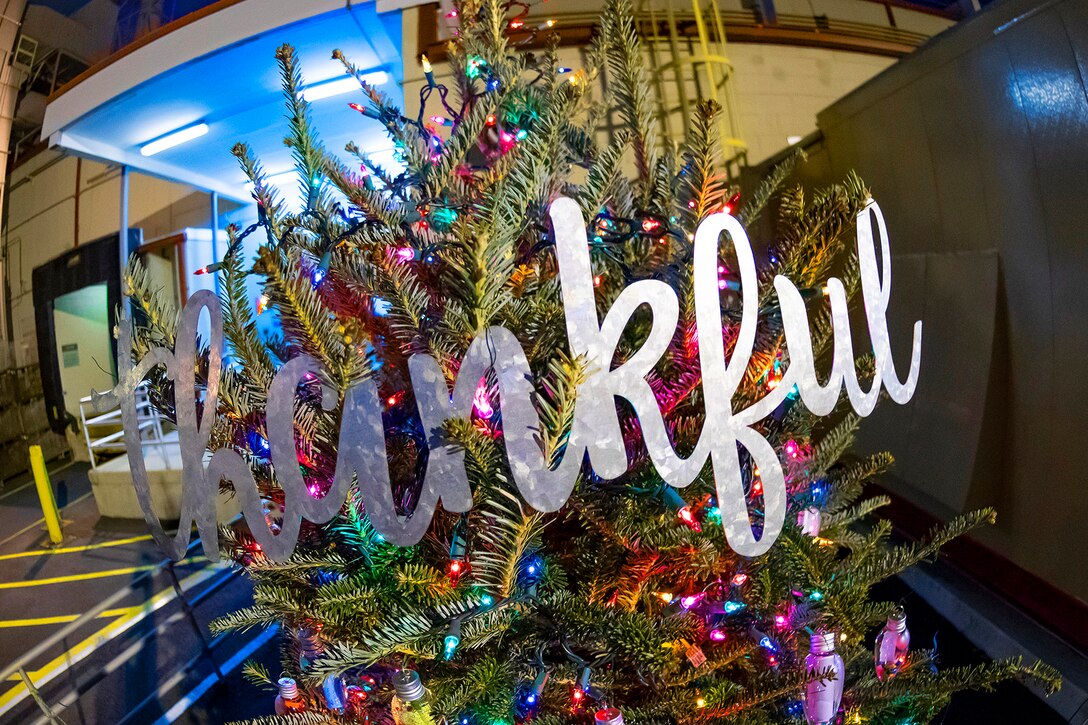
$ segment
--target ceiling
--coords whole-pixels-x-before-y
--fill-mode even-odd
[[[74,153],[116,163],[246,201],[245,178],[230,151],[235,142],[248,142],[271,176],[292,168],[292,159],[282,140],[287,129],[275,51],[285,41],[296,47],[306,84],[343,77],[343,67],[329,56],[338,47],[362,70],[384,69],[390,80],[380,89],[401,104],[400,12],[377,13],[374,3],[346,5],[342,0],[243,0],[194,21],[180,24],[143,46],[111,58],[48,103],[42,137]],[[349,140],[381,157],[391,146],[378,124],[346,106],[349,101],[362,102],[360,91],[313,101],[312,120],[328,149],[340,153]],[[209,133],[149,157],[141,156],[139,147],[164,135],[197,123],[207,123]]]

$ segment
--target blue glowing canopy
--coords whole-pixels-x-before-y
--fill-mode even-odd
[[[121,51],[60,92],[47,106],[43,134],[50,144],[87,157],[124,164],[140,171],[183,182],[243,201],[248,199],[244,177],[230,151],[239,140],[250,145],[272,177],[292,169],[291,154],[282,142],[286,128],[280,79],[274,55],[278,46],[287,42],[296,47],[307,86],[344,77],[343,67],[330,54],[337,47],[362,70],[374,71],[380,89],[400,104],[402,74],[400,11],[378,13],[373,3],[346,5],[342,0],[244,0],[196,17],[182,18],[144,44]],[[379,124],[348,108],[348,101],[362,102],[362,93],[357,90],[312,100],[312,119],[329,151],[340,152],[350,140],[380,160],[391,154],[391,145]],[[186,129],[195,129],[188,139],[147,156],[147,144]],[[294,190],[295,182],[284,177],[279,184],[284,191]]]

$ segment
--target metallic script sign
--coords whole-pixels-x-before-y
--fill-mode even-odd
[[[378,391],[372,379],[345,390],[338,455],[332,488],[321,499],[311,495],[298,468],[293,420],[297,386],[321,371],[316,360],[304,354],[281,366],[270,388],[266,414],[271,460],[285,499],[283,525],[277,534],[267,526],[255,480],[243,456],[223,447],[204,460],[214,417],[197,413],[195,375],[197,322],[203,308],[211,315],[210,361],[203,410],[215,412],[221,371],[222,315],[218,299],[208,290],[195,293],[182,313],[174,351],[156,347],[134,366],[131,359],[132,325],[126,309],[120,327],[118,386],[101,397],[103,405],[121,405],[134,487],[148,524],[159,545],[176,560],[184,554],[195,521],[208,559],[218,559],[215,502],[220,480],[232,482],[255,540],[272,560],[285,560],[295,548],[302,519],[322,524],[337,514],[355,476],[372,526],[390,542],[405,546],[418,543],[428,528],[440,500],[446,511],[465,512],[474,503],[461,452],[440,435],[444,420],[470,417],[478,381],[493,368],[497,379],[505,445],[515,485],[529,505],[543,512],[557,511],[568,499],[586,455],[595,473],[608,480],[626,473],[628,461],[614,398],[626,399],[638,416],[651,460],[662,480],[679,489],[690,484],[710,457],[722,522],[730,546],[741,555],[754,556],[767,551],[781,532],[786,512],[786,490],[782,467],[773,446],[753,426],[777,408],[795,384],[804,403],[817,416],[831,412],[844,385],[852,407],[862,416],[872,413],[883,386],[896,403],[908,402],[915,390],[920,363],[921,321],[914,323],[911,366],[905,381],[899,379],[891,356],[886,316],[891,287],[891,256],[885,223],[878,205],[873,201],[857,216],[857,240],[863,300],[875,359],[875,376],[868,390],[863,390],[856,376],[845,288],[838,278],[827,283],[834,333],[832,368],[825,384],[818,382],[805,302],[796,287],[782,275],[775,278],[790,363],[779,385],[746,409],[732,410],[732,397],[745,373],[753,351],[759,307],[757,274],[749,239],[738,219],[721,212],[702,221],[694,238],[694,285],[700,359],[706,414],[700,439],[690,456],[680,457],[670,442],[659,405],[646,378],[674,335],[679,316],[678,296],[664,281],[640,280],[625,288],[602,320],[598,319],[585,223],[574,200],[559,197],[551,207],[570,352],[589,361],[588,377],[578,390],[572,430],[562,460],[552,468],[542,451],[528,360],[512,331],[491,326],[470,345],[451,392],[434,358],[418,353],[409,360],[410,376],[424,430],[429,431],[429,456],[421,494],[411,515],[398,516],[392,494]],[[175,384],[176,416],[183,463],[181,525],[175,537],[167,536],[153,511],[137,421],[133,389],[158,365]],[[723,231],[735,247],[741,280],[742,314],[737,343],[728,364],[725,357],[717,271],[718,244]],[[759,538],[751,528],[742,479],[738,446],[745,448],[762,475],[765,519]],[[652,330],[639,350],[620,366],[611,370],[612,355],[631,316],[643,304],[653,310]],[[330,410],[338,397],[326,388],[322,403]],[[878,264],[872,221],[879,229],[880,259]]]

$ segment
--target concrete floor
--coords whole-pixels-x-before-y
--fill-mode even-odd
[[[0,493],[0,668],[13,662],[42,641],[68,626],[80,615],[119,591],[130,589],[105,612],[68,633],[65,638],[24,665],[43,698],[69,723],[145,723],[178,721],[208,688],[207,678],[217,681],[211,659],[203,654],[208,622],[220,613],[248,604],[252,595],[248,582],[223,563],[212,565],[200,556],[200,547],[192,547],[190,557],[172,567],[187,599],[193,601],[196,628],[175,592],[169,570],[160,566],[165,557],[147,534],[144,522],[101,518],[91,496],[86,465],[78,464],[50,472],[64,522],[64,541],[59,549],[49,549],[34,486],[17,480]],[[32,723],[42,715],[26,685],[16,676],[0,685],[0,723]],[[217,642],[212,656],[226,676],[236,675],[241,660],[230,662],[261,633],[228,636]]]

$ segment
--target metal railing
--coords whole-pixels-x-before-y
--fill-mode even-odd
[[[92,468],[97,468],[99,463],[98,455],[123,453],[126,449],[120,407],[89,417],[88,412],[93,410],[92,395],[80,399],[79,405],[81,422]],[[166,450],[167,442],[164,437],[162,420],[151,401],[148,388],[145,384],[136,388],[135,395],[138,429],[140,433],[142,446],[157,446],[165,467],[169,468],[170,464]],[[109,432],[95,436],[91,430],[100,430],[104,428]]]
[[[916,47],[929,39],[930,35],[887,25],[840,20],[823,15],[777,15],[775,23],[766,23],[754,11],[734,10],[719,10],[726,35],[732,30],[751,29],[790,31],[802,31],[817,36],[822,35],[847,37],[877,43]],[[657,10],[652,14],[645,8],[635,14],[640,34],[648,40],[668,42],[672,34],[663,15],[664,10]],[[597,12],[555,13],[547,17],[558,20],[561,27],[595,26],[599,18]],[[697,22],[695,13],[691,10],[678,10],[674,13],[678,35],[682,37],[695,37],[697,33]],[[783,39],[782,44],[788,44],[788,40]]]

